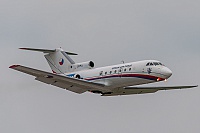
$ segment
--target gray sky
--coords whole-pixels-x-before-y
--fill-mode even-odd
[[[29,52],[18,50],[19,47],[49,48],[50,49],[61,47],[67,51],[75,52],[80,55],[72,58],[77,62],[93,60],[97,67],[107,65],[118,64],[123,60],[129,62],[147,59],[153,59],[160,60],[173,71],[173,75],[168,81],[163,83],[149,84],[149,86],[174,85],[200,85],[199,74],[200,76],[200,13],[200,1],[196,0],[124,0],[61,0],[57,1],[49,0],[0,0],[0,25],[1,62],[2,73],[1,71],[0,108],[0,132],[5,133],[15,132],[18,133],[56,133],[54,132],[64,133],[68,132],[73,133],[82,132],[109,133],[113,132],[118,133],[124,132],[131,133],[135,132],[144,133],[154,132],[155,133],[167,133],[171,132],[180,133],[200,133],[200,109],[199,105],[200,97],[200,87],[193,89],[184,90],[162,91],[152,94],[124,96],[110,97],[101,97],[98,95],[87,93],[80,95],[35,81],[33,77],[7,68],[13,64],[20,64],[48,71],[51,71],[42,53]]]

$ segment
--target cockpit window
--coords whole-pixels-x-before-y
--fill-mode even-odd
[[[159,65],[163,66],[165,65],[159,62],[149,62],[145,65],[147,66],[151,66],[155,65],[155,66]]]
[[[152,62],[148,62],[146,65],[147,66],[152,66],[154,64]]]
[[[155,66],[160,64],[157,62],[153,62],[153,63]]]
[[[160,65],[165,66],[165,65],[159,62]]]

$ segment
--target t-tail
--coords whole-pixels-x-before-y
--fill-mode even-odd
[[[44,49],[26,48],[21,48],[19,49],[28,50],[42,52],[45,54],[44,56],[46,59],[53,73],[57,74],[61,74],[66,73],[77,71],[85,69],[90,69],[94,67],[94,63],[92,61],[80,63],[76,63],[68,56],[71,55],[78,55],[75,53],[67,52],[60,48],[54,49],[55,50]]]

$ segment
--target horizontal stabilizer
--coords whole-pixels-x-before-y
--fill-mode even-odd
[[[20,48],[18,49],[27,50],[34,51],[46,53],[52,53],[56,51],[56,49],[52,50],[46,49],[42,49],[28,48]],[[70,52],[65,52],[66,54],[71,55],[78,55],[78,54]]]

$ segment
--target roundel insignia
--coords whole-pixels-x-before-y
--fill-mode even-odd
[[[64,59],[62,57],[59,62],[60,65],[63,65],[64,61]]]

